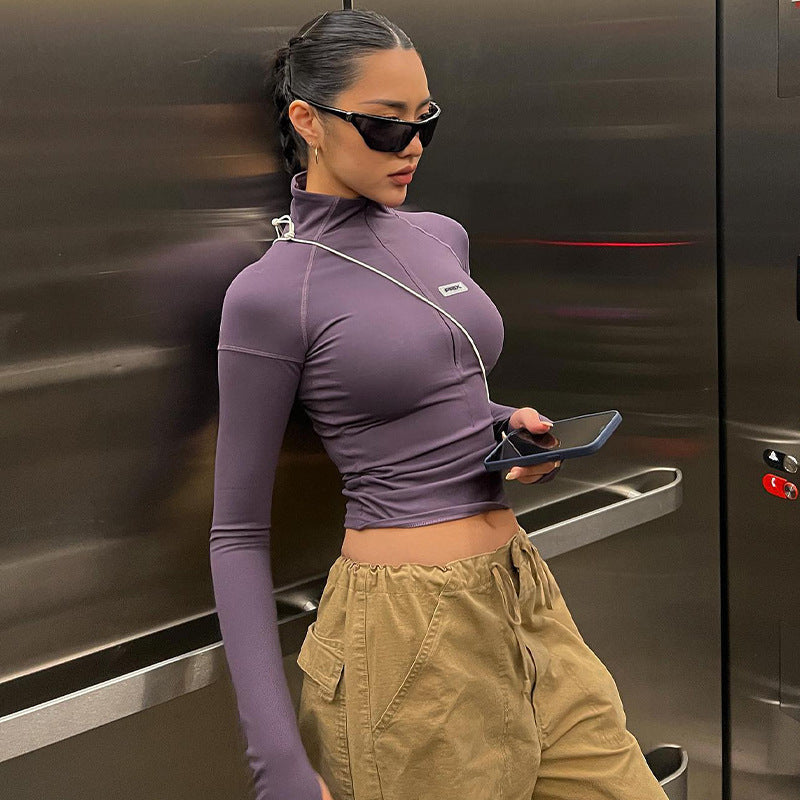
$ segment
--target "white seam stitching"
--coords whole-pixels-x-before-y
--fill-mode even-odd
[[[462,261],[449,244],[443,241],[436,236],[411,222],[393,210],[394,215],[399,219],[403,221],[410,226],[420,231],[431,238],[433,238],[441,244],[449,249],[457,260],[464,271],[468,274],[470,274]]]

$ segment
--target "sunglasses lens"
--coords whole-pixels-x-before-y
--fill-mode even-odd
[[[367,118],[357,118],[355,122],[367,145],[372,149],[385,152],[397,152],[405,148],[411,140],[413,133],[411,129],[388,120],[384,121]]]
[[[384,152],[399,152],[406,148],[418,131],[419,131],[421,144],[426,147],[431,141],[438,118],[434,119],[418,128],[413,128],[391,120],[380,120],[369,118],[362,117],[354,119],[354,123],[364,139],[367,146],[372,149]]]
[[[429,145],[431,141],[438,121],[438,116],[420,129],[420,140],[423,147],[425,147]]]

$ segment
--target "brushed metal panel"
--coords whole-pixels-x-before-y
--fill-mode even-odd
[[[213,749],[169,740],[180,725],[163,723],[170,709],[183,708],[186,739],[211,730],[223,700],[204,705],[205,688],[108,725],[110,706],[91,702],[87,691],[116,666],[132,639],[153,641],[148,666],[161,663],[176,642],[147,638],[214,612],[207,551],[216,424],[216,342],[223,291],[238,271],[262,255],[273,235],[268,221],[288,203],[288,177],[279,171],[275,138],[258,101],[263,54],[317,11],[311,4],[239,2],[190,7],[185,4],[30,4],[12,1],[0,11],[0,327],[0,433],[3,461],[0,489],[0,693],[24,714],[47,688],[36,677],[68,674],[71,665],[94,665],[70,677],[84,701],[66,727],[39,726],[39,743],[68,729],[85,733],[2,763],[3,786],[17,797],[54,796],[237,796],[231,770],[241,769],[242,750],[219,746],[214,776],[206,775],[201,788],[161,755],[171,753],[199,777],[214,760]],[[325,571],[341,528],[334,511],[340,492],[322,452],[296,409],[283,459],[276,514],[275,578],[278,586]],[[316,466],[324,483],[314,510],[296,509],[296,487],[305,481]],[[296,530],[306,526],[328,531],[328,548],[298,549]],[[140,779],[112,789],[115,765],[138,756]],[[167,698],[145,682],[125,703]],[[18,730],[3,741],[18,752],[24,740]],[[194,675],[174,684],[192,689],[199,679]],[[59,704],[59,682],[53,681],[50,703]],[[106,780],[90,773],[102,762]],[[24,762],[33,774],[23,784]],[[76,757],[76,740],[88,749]]]
[[[783,0],[728,1],[722,4],[722,158],[723,224],[726,440],[727,573],[729,594],[731,800],[786,800],[800,796],[800,721],[785,706],[791,675],[797,675],[797,654],[789,635],[800,614],[797,574],[800,569],[800,504],[770,495],[762,488],[762,477],[771,471],[794,481],[791,475],[769,468],[763,461],[763,450],[773,447],[796,458],[800,455],[800,425],[794,396],[798,381],[800,338],[796,299],[797,258],[800,251],[800,198],[797,191],[800,172],[800,99],[777,81],[786,79],[788,16],[800,11]]]
[[[0,394],[4,458],[0,560],[17,579],[11,592],[0,583],[0,623],[5,645],[1,679],[5,681],[212,610],[207,551],[214,427],[214,317],[229,279],[268,245],[268,219],[287,210],[286,181],[277,172],[274,144],[254,103],[258,59],[279,37],[319,11],[310,5],[241,3],[200,7],[169,4],[143,16],[140,5],[88,8],[15,5],[4,9],[0,40],[5,66],[0,107],[3,133],[0,246],[0,369],[45,363],[54,379]],[[716,443],[714,164],[714,8],[684,0],[665,9],[637,1],[482,5],[448,0],[428,7],[386,2],[374,6],[405,27],[420,48],[434,94],[446,110],[407,205],[447,212],[470,231],[472,272],[504,314],[507,347],[491,379],[494,399],[566,415],[619,406],[628,430],[587,463],[571,465],[549,487],[508,487],[518,512],[651,468],[678,466],[684,475],[684,504],[674,513],[552,560],[580,628],[619,680],[631,724],[645,748],[668,739],[689,747],[691,800],[719,797]],[[273,555],[277,585],[285,586],[325,571],[339,551],[343,507],[338,476],[299,412],[291,423],[275,491]],[[142,347],[178,353],[155,368],[113,370],[113,358],[74,381],[60,359],[87,353],[137,353]],[[298,502],[313,485],[315,503]]]
[[[82,800],[113,797],[117,800],[199,800],[248,800],[253,796],[251,779],[243,756],[244,748],[239,732],[232,686],[227,680],[220,680],[206,687],[116,721],[0,764],[1,795],[16,800]]]
[[[224,657],[221,642],[110,680],[31,708],[0,718],[0,763],[110,723],[210,685],[224,673]]]
[[[779,28],[778,51],[778,96],[783,97],[800,96],[800,4],[792,0],[778,0],[778,22]]]
[[[682,503],[682,472],[677,469],[655,468],[609,484],[582,491],[563,499],[537,507],[532,513],[518,516],[520,523],[529,533],[529,537],[545,560],[572,551],[651,521],[676,510]]]
[[[780,655],[780,709],[800,722],[800,625],[795,621],[791,622],[784,620],[781,624]]]

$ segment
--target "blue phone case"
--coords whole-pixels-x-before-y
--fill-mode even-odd
[[[620,423],[622,418],[619,411],[613,409],[613,415],[594,440],[586,445],[568,448],[550,450],[525,456],[502,459],[498,459],[497,455],[502,448],[503,442],[499,442],[484,459],[485,470],[498,471],[517,466],[526,466],[541,463],[588,455],[597,451],[607,440]],[[609,410],[579,416],[567,419],[579,419],[594,416],[598,414],[608,414]]]

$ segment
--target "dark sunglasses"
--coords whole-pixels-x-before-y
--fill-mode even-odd
[[[430,100],[431,110],[425,114],[421,120],[412,122],[403,121],[359,112],[351,112],[317,103],[295,93],[290,86],[289,91],[294,97],[322,110],[337,116],[354,125],[369,148],[384,152],[399,152],[405,149],[418,132],[422,146],[426,147],[431,141],[441,110],[437,104]],[[292,37],[289,41],[289,47],[302,41],[330,12],[326,11],[317,18],[302,34]],[[288,60],[289,82],[291,86],[291,57]]]
[[[320,104],[303,97],[290,90],[293,97],[304,101],[317,108],[337,116],[354,125],[370,149],[385,152],[399,152],[405,149],[418,132],[422,146],[425,147],[430,144],[441,110],[435,102],[430,101],[431,109],[420,120],[411,122],[358,112],[351,112]]]

